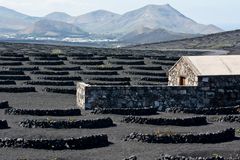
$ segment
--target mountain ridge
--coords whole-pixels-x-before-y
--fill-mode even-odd
[[[147,49],[159,50],[164,49],[221,49],[228,50],[233,54],[239,54],[240,46],[240,29],[238,30],[228,31],[224,32],[206,35],[201,36],[194,38],[188,38],[179,40],[175,40],[163,42],[158,42],[145,44],[130,46],[126,47],[126,48],[131,49],[138,49],[142,50]]]
[[[57,36],[62,37],[60,36],[72,35],[76,36],[77,35],[79,36],[84,35],[88,35],[88,34],[76,26],[72,25],[73,24],[57,21],[44,19],[39,21],[38,21],[31,26],[24,30],[19,33],[22,34],[45,36],[53,37]]]
[[[18,35],[18,34],[23,35],[24,33],[32,35],[37,35],[44,34],[41,36],[59,36],[86,35],[90,34],[97,37],[112,37],[112,39],[130,41],[140,42],[138,38],[142,38],[142,42],[159,42],[163,40],[172,40],[179,39],[179,37],[186,38],[190,37],[194,35],[222,32],[223,30],[213,25],[206,25],[200,24],[187,17],[168,4],[164,5],[148,5],[132,11],[127,12],[121,15],[116,13],[104,10],[97,10],[78,16],[72,16],[64,12],[52,12],[43,17],[32,17],[4,7],[0,8],[0,33],[5,33],[9,34],[11,32]],[[42,31],[39,27],[43,26]],[[63,25],[61,28],[59,24]],[[79,34],[76,34],[78,30]]]

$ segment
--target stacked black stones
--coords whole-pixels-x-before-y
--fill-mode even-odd
[[[109,144],[107,135],[91,135],[93,136],[89,136],[77,138],[73,138],[55,139],[33,139],[29,140],[21,138],[17,138],[13,139],[8,138],[0,139],[0,147],[4,147],[25,148],[44,149],[54,150],[73,149],[89,149],[93,148],[100,147],[108,146]]]
[[[174,156],[166,154],[162,154],[157,160],[238,160],[240,159],[239,155],[238,155],[234,157],[230,157],[226,158],[221,156],[215,155],[217,156],[207,157],[195,157],[179,156]]]
[[[194,135],[194,134],[152,134],[146,134],[138,133],[134,132],[125,138],[125,141],[133,140],[141,142],[152,143],[217,143],[231,141],[235,139],[235,129],[231,128],[225,130],[214,133],[210,133],[198,134]]]
[[[63,109],[47,110],[31,109],[33,110],[20,109],[10,108],[5,110],[5,114],[12,115],[26,115],[43,116],[77,116],[81,115],[81,110],[79,109]]]
[[[67,94],[71,94],[75,95],[76,93],[76,89],[72,89],[62,88],[53,88],[45,87],[43,90],[43,91],[48,92],[56,93]]]
[[[160,125],[168,125],[185,126],[197,126],[204,125],[208,124],[207,121],[206,117],[199,117],[183,118],[184,119],[176,118],[172,119],[162,118],[150,118],[131,116],[126,116],[128,117],[124,117],[122,121],[128,123],[136,123],[143,124]]]
[[[217,156],[207,157],[191,157],[187,156],[189,157],[185,156],[174,156],[166,154],[161,154],[163,155],[159,155],[161,156],[155,160],[239,160],[240,158],[238,155],[234,157],[230,157],[226,158],[221,156],[215,155]],[[133,155],[134,156],[130,156],[129,158],[122,159],[125,160],[135,160],[139,159],[137,157]]]
[[[223,116],[219,118],[218,117],[218,121],[223,122],[229,122],[231,123],[235,122],[240,123],[240,116],[238,115],[226,115],[228,116]]]
[[[157,114],[158,108],[154,108],[148,107],[150,108],[97,108],[92,111],[92,113],[97,114],[110,114],[127,115],[153,115]]]
[[[9,108],[9,104],[8,101],[3,101],[1,102],[0,103],[0,109],[2,109]]]
[[[219,115],[223,114],[221,115],[232,114],[239,114],[240,112],[240,106],[233,106],[231,107],[211,107],[207,108],[209,107],[203,108],[185,108],[175,107],[175,108],[173,107],[166,110],[167,112],[182,113],[200,114],[209,115]]]
[[[9,128],[8,124],[6,120],[0,120],[0,129],[8,129]]]
[[[88,129],[97,128],[103,128],[115,126],[111,118],[101,118],[103,119],[85,120],[75,120],[77,121],[65,120],[28,120],[30,119],[20,122],[19,121],[19,126],[29,128],[54,128],[58,129],[75,128],[90,128]]]

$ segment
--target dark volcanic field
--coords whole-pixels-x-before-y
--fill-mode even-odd
[[[75,85],[76,81],[84,81],[92,84],[117,85],[152,85],[157,84],[162,85],[166,85],[166,71],[181,55],[198,54],[207,54],[198,52],[196,53],[169,51],[165,52],[157,51],[132,51],[116,49],[99,49],[57,46],[0,43],[0,82],[0,101],[8,100],[11,107],[22,109],[55,109],[76,108]],[[187,127],[173,126],[158,126],[142,124],[131,124],[120,122],[124,116],[118,115],[111,115],[91,114],[90,111],[82,111],[82,116],[67,116],[63,117],[41,116],[15,115],[4,115],[4,109],[0,109],[1,119],[7,119],[10,129],[0,129],[0,138],[24,138],[28,139],[39,138],[44,138],[49,139],[77,137],[103,134],[107,134],[111,144],[105,147],[92,149],[80,150],[58,150],[58,151],[39,149],[5,148],[0,148],[0,159],[5,160],[18,159],[51,160],[55,159],[80,160],[120,160],[135,154],[141,160],[155,160],[162,154],[201,156],[205,156],[220,155],[228,157],[240,153],[240,139],[229,142],[214,144],[150,144],[132,141],[124,141],[123,138],[133,132],[150,133],[162,132],[181,133],[198,133],[215,132],[232,127],[236,129],[240,129],[240,123],[212,122],[217,116],[208,116],[209,125]],[[17,125],[19,122],[27,119],[44,119],[53,120],[57,119],[66,120],[77,120],[103,118],[110,117],[116,125],[115,127],[96,129],[54,129],[32,128],[23,128]],[[166,117],[170,118],[181,117],[190,117],[195,116],[188,114],[158,113],[160,114],[147,117]],[[14,89],[22,87],[34,87],[37,92],[9,93]],[[51,88],[70,89],[70,94],[51,93],[46,91],[46,87]],[[17,77],[22,77],[19,79],[14,79]],[[17,70],[19,72],[10,72]],[[238,133],[235,134],[239,137]]]

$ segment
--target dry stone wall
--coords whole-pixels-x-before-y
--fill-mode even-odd
[[[192,108],[213,107],[233,106],[240,104],[240,76],[230,77],[232,76],[214,76],[210,77],[199,77],[199,86],[108,86],[88,85],[84,83],[78,83],[77,88],[77,103],[80,108],[89,109],[98,108],[96,107],[105,108],[132,108],[155,107],[162,109],[170,108],[175,107]]]

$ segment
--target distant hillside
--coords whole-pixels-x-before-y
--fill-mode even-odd
[[[47,15],[44,17],[42,18],[56,21],[60,21],[70,23],[74,20],[74,17],[71,16],[63,12],[54,12],[52,13],[51,13]]]
[[[79,25],[84,29],[89,32],[98,33],[102,34],[101,27],[102,29],[102,26],[108,25],[111,21],[119,17],[120,15],[115,13],[103,10],[98,10],[96,11],[90,12],[79,16],[75,18],[74,23],[74,24],[79,26]]]
[[[173,41],[158,43],[147,44],[139,45],[129,47],[127,48],[138,49],[186,49],[224,49],[232,51],[232,53],[236,53],[236,52],[240,53],[240,30],[233,30],[235,31],[221,32],[223,33],[212,34],[195,38],[191,38],[187,39]]]
[[[158,42],[162,42],[172,40],[177,40],[186,38],[190,38],[199,36],[201,35],[193,34],[189,34],[179,33],[168,31],[164,29],[159,29],[153,30],[145,28],[146,29],[144,29],[140,31],[134,31],[126,35],[121,38],[120,37],[120,41],[126,42],[127,43],[138,44],[151,43]]]
[[[14,31],[26,28],[27,27],[38,20],[38,18],[29,16],[18,12],[11,9],[10,9],[0,6],[0,33],[5,31],[9,32],[10,30]]]
[[[204,34],[215,33],[223,31],[223,30],[213,25],[206,25],[200,24],[185,16],[169,5],[168,4],[166,5],[148,5],[139,9],[128,12],[114,19],[108,23],[105,23],[105,25],[101,26],[101,32],[106,33],[110,31],[112,32],[110,33],[128,33],[139,29],[140,28],[144,28],[142,27],[153,29],[159,29],[159,28],[174,32],[193,34]]]
[[[0,7],[0,38],[9,38],[25,39],[32,38],[39,39],[39,37],[46,37],[46,39],[53,37],[62,40],[74,37],[74,39],[70,39],[70,41],[82,41],[82,35],[85,35],[85,41],[93,42],[108,41],[120,42],[116,45],[147,43],[175,40],[198,36],[202,34],[206,34],[222,32],[223,30],[213,25],[208,25],[200,24],[182,14],[170,5],[166,4],[167,5],[148,5],[121,15],[105,10],[100,10],[94,11],[78,16],[72,16],[62,12],[54,12],[42,17],[32,17],[4,7]],[[92,35],[90,40],[86,35]]]
[[[67,36],[79,36],[88,35],[88,34],[79,28],[71,24],[57,21],[49,20],[41,20],[35,23],[30,27],[21,32],[21,34],[35,35],[42,36],[56,37]]]

